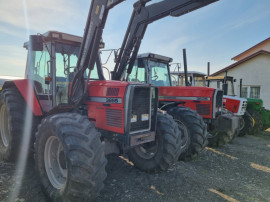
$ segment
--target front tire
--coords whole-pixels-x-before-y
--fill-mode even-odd
[[[174,163],[179,156],[181,151],[181,138],[182,134],[177,125],[171,116],[165,112],[158,111],[157,115],[157,119],[156,138],[154,142],[146,143],[142,145],[137,146],[128,152],[129,159],[133,162],[136,167],[142,170],[147,172],[164,171],[168,169],[170,165]]]
[[[96,198],[103,187],[103,182],[106,177],[105,167],[107,162],[104,152],[104,146],[101,142],[100,137],[100,133],[95,129],[94,124],[90,123],[87,118],[76,113],[64,113],[50,116],[42,120],[41,124],[39,126],[36,134],[35,151],[35,157],[36,167],[44,193],[49,197],[51,201],[90,201]]]
[[[15,89],[3,89],[0,94],[0,131],[1,135],[0,140],[0,161],[17,161],[18,153],[20,148],[20,144],[22,141],[22,135],[24,131],[25,113],[26,105],[25,107],[25,102],[19,92]]]
[[[208,143],[207,140],[207,127],[202,118],[198,113],[186,107],[175,107],[168,109],[168,113],[173,116],[174,120],[178,123],[180,128],[185,127],[186,127],[187,133],[185,148],[179,157],[179,160],[188,161],[193,159],[197,157],[200,152],[205,148]]]
[[[250,133],[251,133],[252,130],[254,126],[253,121],[253,119],[251,115],[247,112],[246,112],[242,118],[244,119],[244,126],[238,135],[240,137],[242,137]]]

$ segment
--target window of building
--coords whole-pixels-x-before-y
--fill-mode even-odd
[[[246,98],[248,97],[248,87],[242,87],[241,93],[241,97]]]
[[[260,87],[250,87],[250,98],[260,98]]]
[[[260,86],[243,86],[241,90],[241,97],[246,98],[260,98]]]

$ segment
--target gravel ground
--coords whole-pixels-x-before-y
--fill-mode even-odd
[[[96,201],[98,202],[117,201],[139,201],[143,202],[156,201],[230,201],[270,201],[270,129],[255,136],[248,136],[236,138],[233,143],[224,146],[215,150],[208,148],[200,154],[198,158],[190,162],[177,162],[166,172],[150,174],[141,171],[132,166],[130,162],[123,157],[113,156],[108,157],[107,171],[108,175],[105,183],[105,187]],[[19,202],[30,201],[47,201],[41,190],[31,163],[27,166],[27,171],[23,180],[19,196],[14,200]],[[1,162],[0,165],[0,201],[9,201],[10,195],[14,190],[14,181],[19,182],[12,177],[15,170],[15,165]]]

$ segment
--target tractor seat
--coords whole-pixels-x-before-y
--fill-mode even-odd
[[[43,92],[43,88],[41,83],[35,80],[34,81],[34,87],[36,91],[37,94],[42,94]]]

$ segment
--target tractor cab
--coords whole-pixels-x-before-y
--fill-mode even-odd
[[[184,72],[170,72],[170,63],[172,62],[172,58],[156,54],[150,53],[145,53],[138,55],[131,73],[128,78],[129,81],[134,82],[146,83],[150,83],[155,86],[185,86],[185,81]],[[188,74],[188,80],[189,86],[201,86],[201,87],[205,86],[205,78],[206,74],[199,72],[194,71],[190,71]]]
[[[74,76],[74,72],[77,62],[82,38],[74,35],[53,31],[49,31],[42,35],[31,35],[29,41],[24,43],[24,47],[28,50],[28,55],[25,76],[28,79],[32,81],[38,98],[43,110],[46,112],[50,111],[52,108],[60,104],[68,104],[68,96],[70,85]],[[97,80],[101,77],[97,70],[96,65],[91,74],[90,79]],[[86,78],[89,71],[88,68],[83,76]]]
[[[171,86],[171,81],[169,69],[169,63],[172,62],[172,58],[167,57],[156,54],[148,53],[144,53],[146,54],[140,54],[138,55],[131,73],[128,78],[128,81],[134,82],[145,83],[150,83],[155,86]]]
[[[204,87],[205,85],[205,80],[206,74],[201,72],[195,71],[189,71],[187,72],[188,82],[189,86],[199,86]],[[183,71],[171,71],[170,75],[171,73],[172,86],[185,86],[185,72]]]
[[[236,96],[235,92],[234,91],[234,82],[237,80],[232,78],[234,77],[228,76],[209,76],[207,77],[206,78],[206,83],[208,87],[216,88],[221,89],[224,91],[224,95],[235,96]]]

